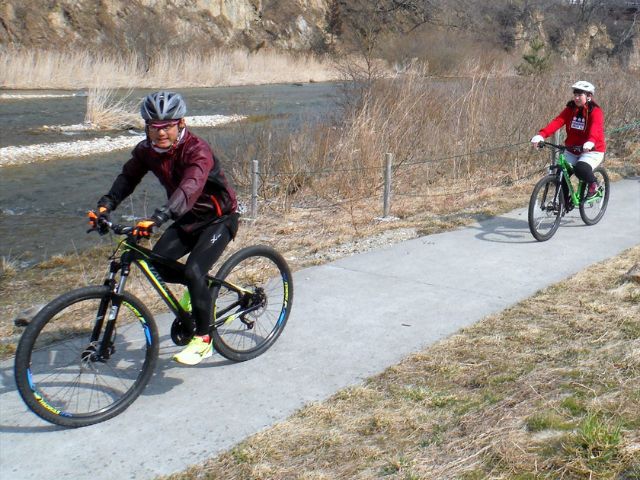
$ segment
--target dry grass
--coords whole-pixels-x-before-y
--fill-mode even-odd
[[[407,479],[535,479],[638,478],[640,467],[640,284],[623,281],[624,273],[640,260],[640,247],[632,248],[614,259],[598,264],[559,284],[554,285],[498,315],[494,315],[417,354],[360,385],[338,392],[329,400],[307,406],[287,420],[257,434],[210,461],[168,478],[175,480],[197,479],[359,479],[382,478]]]
[[[108,130],[125,129],[134,126],[141,128],[143,123],[140,117],[137,103],[129,99],[129,95],[124,96],[117,94],[115,90],[103,86],[100,86],[89,89],[87,96],[87,107],[84,120],[85,123],[90,124],[95,128]]]
[[[45,88],[70,89],[103,87],[106,83],[111,88],[152,88],[243,85],[288,82],[326,81],[336,79],[337,75],[329,63],[312,56],[293,55],[263,50],[253,53],[242,51],[219,51],[212,54],[200,54],[171,50],[159,54],[144,64],[133,54],[115,58],[95,55],[90,52],[60,52],[40,50],[31,51],[0,48],[0,88]]]
[[[427,78],[419,67],[405,74],[394,79],[379,80],[355,102],[349,97],[345,105],[344,118],[334,128],[309,128],[280,140],[272,138],[270,129],[247,136],[247,145],[240,145],[234,159],[232,172],[236,184],[247,190],[250,182],[249,167],[252,159],[260,159],[262,176],[261,196],[267,208],[311,207],[328,208],[336,205],[352,210],[363,202],[381,199],[383,162],[386,153],[393,153],[393,214],[401,218],[427,211],[438,210],[438,203],[465,203],[464,195],[485,195],[487,189],[513,184],[522,178],[530,181],[540,175],[549,158],[547,153],[535,152],[529,145],[529,139],[559,111],[567,100],[571,79],[561,72],[543,79],[527,78],[499,78],[484,76],[452,80]],[[591,74],[604,91],[597,98],[607,113],[607,129],[638,121],[635,104],[640,103],[640,92],[633,88],[633,77],[623,72]],[[635,158],[639,147],[636,129],[609,135],[608,166],[617,158]]]

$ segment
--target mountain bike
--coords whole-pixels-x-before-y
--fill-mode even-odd
[[[567,147],[547,142],[540,142],[539,147],[549,146],[557,150],[558,154],[548,169],[548,174],[537,182],[531,196],[528,209],[528,222],[531,233],[539,241],[549,240],[556,232],[563,216],[574,208],[579,208],[580,215],[585,224],[594,225],[601,220],[605,212],[609,200],[610,182],[608,174],[604,167],[598,166],[593,172],[599,185],[595,196],[587,200],[587,184],[579,179],[575,187],[570,178],[573,173],[573,166],[568,163],[564,154]]]
[[[15,356],[15,379],[19,393],[29,409],[46,421],[66,427],[80,427],[102,422],[123,412],[142,392],[152,375],[159,353],[159,337],[156,322],[144,303],[125,289],[132,265],[138,267],[175,316],[170,332],[171,338],[176,345],[186,345],[193,336],[194,328],[188,292],[179,300],[169,288],[157,270],[180,275],[184,270],[184,264],[161,256],[142,246],[134,227],[102,222],[115,234],[124,235],[109,258],[109,269],[102,285],[88,286],[65,293],[45,306],[27,326],[20,339]],[[238,362],[251,359],[263,353],[272,346],[284,329],[291,311],[293,295],[292,275],[284,258],[270,246],[256,245],[238,250],[224,262],[215,276],[207,276],[212,297],[210,333],[215,350],[227,359]]]

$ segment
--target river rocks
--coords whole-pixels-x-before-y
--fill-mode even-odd
[[[14,320],[14,325],[18,327],[26,327],[30,322],[37,314],[47,304],[37,304],[25,310],[18,314]]]
[[[0,148],[0,166],[35,162],[70,156],[77,157],[83,157],[120,149],[131,149],[146,137],[139,131],[131,130],[128,135],[105,136],[88,140],[80,140],[68,142],[59,142],[43,144],[12,146]],[[201,127],[212,127],[242,120],[247,117],[240,115],[211,115],[209,116],[201,116],[185,117],[188,126]],[[43,129],[64,132],[77,132],[99,130],[98,126],[93,128],[90,124],[79,124],[75,125],[44,126]]]

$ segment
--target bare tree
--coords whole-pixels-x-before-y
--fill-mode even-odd
[[[335,38],[340,36],[343,32],[343,23],[341,7],[339,0],[331,0],[328,6],[328,9],[326,15],[326,26],[325,30],[330,37],[329,48],[332,48],[335,42]]]

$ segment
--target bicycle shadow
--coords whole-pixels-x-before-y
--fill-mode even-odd
[[[518,244],[538,243],[529,230],[528,219],[498,216],[485,220],[481,221],[476,224],[469,227],[478,231],[476,238],[489,242]],[[562,218],[559,228],[573,228],[587,226],[580,221],[579,213],[577,217],[572,211]]]
[[[144,396],[150,396],[166,394],[175,387],[184,383],[184,379],[180,375],[184,373],[184,369],[202,369],[217,368],[233,364],[234,362],[228,360],[216,353],[210,358],[195,366],[189,366],[181,365],[174,361],[172,357],[184,347],[176,346],[172,341],[169,334],[160,337],[159,341],[160,343],[159,354],[154,373],[142,394]]]
[[[529,230],[528,223],[526,219],[515,218],[511,217],[499,216],[480,221],[476,224],[468,227],[479,232],[474,236],[479,239],[488,242],[507,243],[535,243],[536,241],[532,236]]]
[[[13,362],[6,361],[1,363],[0,370],[0,433],[21,433],[44,432],[51,432],[66,429],[63,427],[46,423],[34,415],[23,403],[18,393],[15,383]]]
[[[47,423],[39,418],[27,408],[20,397],[15,383],[13,359],[0,362],[0,433],[6,434],[15,433],[41,433],[61,431],[69,428]],[[178,364],[171,358],[181,347],[175,346],[168,335],[160,337],[160,352],[153,375],[141,395],[146,396],[152,396],[165,394],[177,386],[185,382],[178,374],[184,375],[184,369],[202,368],[216,368],[234,363],[216,354],[211,358],[196,366],[186,367]],[[175,376],[170,372],[176,372]]]

